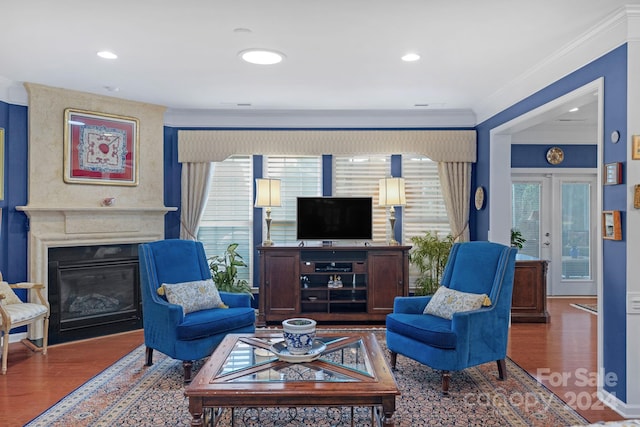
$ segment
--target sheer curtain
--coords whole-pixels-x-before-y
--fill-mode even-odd
[[[207,202],[211,179],[214,169],[214,163],[207,162],[203,163],[186,162],[182,164],[181,195],[180,239],[197,240],[198,227]]]
[[[471,179],[471,163],[463,162],[438,162],[438,173],[443,196],[451,228],[451,232],[457,242],[462,242],[469,241],[469,229],[468,225],[470,205]]]

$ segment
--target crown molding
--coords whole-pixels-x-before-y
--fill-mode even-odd
[[[598,23],[550,56],[507,84],[473,108],[478,118],[478,123],[481,123],[525,98],[618,47],[630,40],[631,36],[640,40],[640,5],[634,4],[620,8],[604,18]]]

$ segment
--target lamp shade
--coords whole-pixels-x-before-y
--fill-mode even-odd
[[[403,178],[384,178],[379,180],[379,206],[402,206],[406,205],[405,182]]]
[[[256,192],[255,207],[264,207],[281,206],[281,194],[280,190],[281,186],[281,181],[277,179],[256,179]]]

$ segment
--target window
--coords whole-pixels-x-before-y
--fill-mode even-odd
[[[247,265],[251,265],[253,251],[252,230],[253,198],[252,194],[253,188],[252,160],[251,156],[233,156],[221,162],[215,163],[213,175],[206,208],[201,221],[197,237],[204,245],[207,257],[223,254],[230,243],[239,243],[237,250]],[[243,279],[252,283],[251,268],[240,268],[238,272],[238,279]]]
[[[428,231],[435,233],[442,238],[446,237],[451,232],[448,218],[440,185],[437,162],[421,155],[404,155],[402,168],[405,181],[405,186],[407,205],[403,207],[403,242],[410,244],[411,237],[425,234]]]
[[[428,231],[442,239],[446,237],[451,232],[439,180],[437,162],[421,155],[402,155],[403,163],[402,167],[405,186],[407,205],[403,207],[403,229],[402,242],[407,245],[411,245],[411,238],[415,236],[422,236]],[[414,288],[415,279],[419,274],[416,268],[410,265],[410,289]]]
[[[373,197],[373,242],[387,242],[390,231],[386,208],[378,206],[379,179],[390,176],[390,155],[379,155],[373,156],[364,155],[360,156],[334,156],[334,163],[335,167],[333,195],[347,197]]]
[[[318,196],[322,194],[322,156],[267,156],[266,161],[266,177],[281,180],[281,206],[272,208],[271,239],[278,245],[293,245],[297,244],[296,235],[296,213],[297,197],[312,196]]]

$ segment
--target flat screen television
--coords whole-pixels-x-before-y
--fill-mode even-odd
[[[372,197],[297,197],[297,240],[320,240],[324,241],[347,240],[372,240]]]

